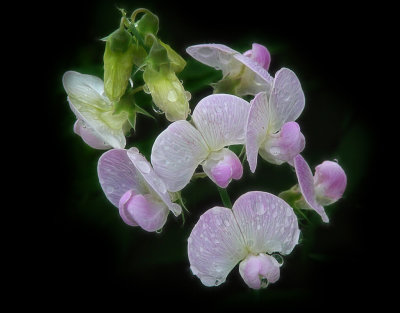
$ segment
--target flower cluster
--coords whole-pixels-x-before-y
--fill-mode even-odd
[[[293,71],[287,68],[279,69],[273,77],[268,71],[272,57],[267,48],[254,42],[251,49],[242,54],[222,44],[204,44],[187,47],[187,53],[198,61],[221,71],[223,75],[221,80],[213,84],[214,92],[199,101],[190,115],[189,106],[190,95],[176,75],[186,66],[185,60],[167,44],[157,37],[159,25],[158,17],[146,9],[136,9],[129,19],[123,9],[119,28],[105,38],[104,67],[104,79],[72,71],[65,72],[63,82],[69,104],[77,119],[73,129],[91,148],[108,150],[98,160],[98,178],[106,197],[119,211],[122,221],[131,226],[138,226],[148,232],[158,231],[165,225],[170,211],[176,216],[182,214],[183,200],[180,192],[195,177],[208,177],[218,188],[224,205],[211,208],[203,213],[188,238],[188,256],[192,272],[208,287],[222,284],[231,270],[239,263],[239,274],[250,288],[259,289],[277,281],[280,275],[281,256],[289,254],[299,242],[300,230],[296,213],[300,210],[312,210],[319,214],[324,222],[330,222],[323,206],[330,205],[341,198],[346,188],[346,174],[337,162],[325,161],[316,167],[314,174],[301,154],[305,147],[306,141],[296,120],[305,108],[305,97],[299,79]],[[226,189],[232,180],[241,180],[245,158],[252,173],[256,170],[259,155],[263,160],[276,165],[286,163],[293,167],[297,177],[297,184],[277,196],[263,191],[250,191],[239,197],[232,206],[226,200]],[[154,141],[149,162],[136,147],[126,148],[126,134],[131,128],[135,129],[137,113],[152,117],[150,112],[137,103],[136,94],[142,91],[150,94],[153,102],[171,123]],[[239,156],[231,149],[231,145],[242,145],[242,151]],[[136,86],[141,79],[145,84]]]

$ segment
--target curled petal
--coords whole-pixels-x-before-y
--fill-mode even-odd
[[[209,148],[215,151],[229,145],[239,144],[243,144],[245,140],[245,127],[250,106],[248,102],[240,98],[233,95],[223,94],[215,94],[203,98],[197,105],[193,113],[193,119],[194,123],[206,142]]]
[[[129,194],[125,195],[121,198],[120,207],[120,214],[124,221],[129,225],[134,226],[138,225],[148,232],[152,232],[161,229],[164,225],[167,219],[168,213],[169,212],[167,206],[163,203],[157,200],[149,194],[145,195],[137,194],[139,195],[134,195],[128,190]]]
[[[121,198],[126,192],[130,190],[135,194],[147,193],[147,189],[143,180],[139,172],[132,164],[125,149],[112,149],[102,154],[98,162],[97,170],[100,184],[107,198],[114,206],[119,207]]]
[[[239,272],[243,279],[250,288],[257,289],[263,288],[267,287],[268,283],[274,283],[279,279],[280,275],[280,266],[274,257],[261,253],[258,255],[250,255],[244,260],[240,263],[239,268]]]
[[[326,223],[328,223],[329,219],[325,212],[324,208],[317,202],[316,197],[314,186],[314,178],[311,169],[307,163],[301,155],[297,155],[294,159],[294,165],[300,189],[306,203],[321,216],[322,220]]]
[[[82,138],[86,144],[95,149],[104,150],[110,149],[112,147],[111,146],[104,142],[100,136],[91,128],[86,125],[83,121],[78,119],[75,123],[74,126],[74,132]]]
[[[181,209],[180,205],[171,202],[171,199],[166,186],[162,180],[155,172],[151,165],[144,156],[140,154],[137,148],[131,148],[126,152],[129,158],[133,165],[140,174],[142,178],[151,189],[156,193],[157,197],[161,199],[176,216],[181,213]]]
[[[194,227],[188,239],[188,253],[191,269],[194,275],[198,276],[204,285],[209,286],[215,286],[224,282],[229,273],[240,260],[244,259],[247,254],[241,233],[231,209],[220,207],[214,207],[204,213]]]
[[[252,49],[247,51],[242,54],[250,58],[256,62],[266,70],[268,71],[270,64],[271,58],[270,54],[268,50],[265,46],[255,43],[252,44]]]
[[[259,149],[261,144],[266,138],[268,129],[269,121],[268,98],[267,94],[264,92],[258,93],[250,103],[250,108],[248,118],[246,124],[246,149],[247,159],[250,167],[250,171],[254,173],[257,165],[257,158]]]
[[[197,45],[191,46],[186,49],[187,53],[200,62],[216,69],[223,71],[223,75],[226,76],[227,74],[232,72],[235,67],[241,66],[234,60],[233,55],[240,53],[224,45],[220,44],[201,44]]]
[[[342,196],[346,187],[347,182],[347,178],[345,173],[341,166],[336,162],[328,161],[324,161],[323,163],[317,166],[315,170],[314,181],[315,190],[318,203],[322,205],[328,205],[333,203],[340,199]]]
[[[293,164],[293,158],[297,155],[302,152],[305,146],[305,139],[303,134],[301,133],[299,125],[295,122],[288,122],[283,125],[282,128],[278,133],[269,135],[265,141],[265,145],[259,151],[260,155],[266,160],[274,164],[281,164],[287,161],[289,164]]]
[[[241,163],[238,157],[233,152],[225,148],[220,151],[211,153],[203,164],[203,170],[210,178],[213,181],[219,186],[223,188],[226,188],[232,179],[239,180],[242,176],[243,172],[243,168]]]
[[[305,106],[305,97],[299,80],[294,72],[286,68],[282,68],[276,73],[270,98],[271,114],[271,122],[272,132],[279,131],[283,124],[287,122],[294,121],[299,117]]]
[[[157,175],[163,180],[166,185],[168,190],[173,192],[181,190],[190,180],[196,168],[208,156],[208,147],[198,130],[193,127],[188,121],[175,121],[156,138],[153,146],[151,156],[151,162]]]
[[[292,209],[285,201],[269,193],[257,191],[253,191],[240,196],[233,205],[233,212],[243,235],[246,246],[249,251],[254,254],[265,253],[271,254],[277,252],[285,255],[290,253],[298,242],[300,231],[298,225],[297,218]]]

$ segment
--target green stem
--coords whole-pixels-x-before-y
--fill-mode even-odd
[[[221,187],[217,186],[222,202],[224,206],[231,209],[232,208],[232,204],[229,196],[226,189]]]
[[[131,31],[138,41],[138,42],[145,50],[147,54],[149,53],[150,49],[145,45],[144,40],[141,35],[137,30],[133,22],[129,26],[129,30]]]

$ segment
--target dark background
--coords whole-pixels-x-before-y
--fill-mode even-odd
[[[381,251],[377,248],[376,219],[371,197],[378,168],[374,165],[378,137],[370,108],[376,75],[370,72],[376,56],[374,48],[381,43],[369,8],[352,8],[336,2],[313,5],[281,3],[253,3],[192,2],[183,3],[148,1],[69,1],[41,7],[39,13],[30,15],[37,23],[32,47],[39,49],[32,70],[41,75],[41,86],[36,95],[44,98],[44,104],[39,108],[42,120],[40,134],[48,152],[39,152],[41,162],[36,171],[47,182],[40,186],[43,199],[34,233],[39,235],[24,253],[24,266],[34,277],[24,276],[17,281],[17,292],[35,293],[34,302],[54,308],[122,308],[136,310],[140,304],[147,308],[186,310],[204,307],[210,311],[236,308],[286,310],[318,310],[332,308],[368,306],[377,300],[377,290],[389,289],[383,278],[385,269],[380,267]],[[64,71],[73,70],[102,77],[102,57],[104,45],[100,40],[118,27],[120,16],[116,7],[123,7],[130,13],[137,7],[147,7],[160,17],[160,38],[169,44],[189,62],[181,77],[185,86],[192,94],[191,107],[213,90],[206,85],[219,79],[219,73],[192,60],[184,51],[187,46],[202,43],[222,43],[244,53],[255,41],[268,47],[272,56],[270,71],[272,75],[283,66],[296,71],[306,95],[306,107],[298,121],[306,138],[306,148],[302,154],[313,168],[324,160],[336,158],[348,174],[348,187],[342,200],[326,209],[332,221],[326,226],[315,213],[308,215],[312,222],[302,225],[303,240],[286,259],[278,282],[261,291],[250,290],[242,280],[236,267],[220,287],[207,288],[190,272],[186,249],[188,235],[201,214],[212,206],[221,204],[216,187],[207,179],[189,184],[182,193],[190,212],[184,225],[171,214],[161,234],[147,233],[140,229],[127,226],[120,219],[117,210],[106,199],[97,180],[96,165],[102,152],[88,147],[72,130],[75,119],[68,106],[61,81]],[[253,189],[277,193],[292,186],[297,181],[289,166],[276,166],[260,161],[255,174],[251,175],[246,162],[243,179],[231,183],[228,189],[232,202],[240,195]],[[128,138],[128,147],[135,146],[149,159],[152,144],[157,135],[168,125],[163,116],[157,116],[157,122],[140,115],[136,132]],[[144,103],[149,106],[149,98],[144,97]]]

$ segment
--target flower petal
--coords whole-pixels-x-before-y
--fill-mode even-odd
[[[272,132],[279,131],[283,124],[287,122],[294,121],[299,117],[305,106],[305,97],[299,80],[294,72],[286,68],[282,68],[276,73],[270,98],[271,113],[272,117],[271,121],[272,125]]]
[[[311,170],[309,166],[303,157],[299,153],[294,159],[294,165],[300,189],[306,203],[321,216],[323,221],[327,223],[329,222],[329,219],[325,212],[323,207],[317,203],[316,198],[314,186],[314,178]]]
[[[215,207],[205,212],[200,218],[193,229],[188,239],[188,254],[192,272],[201,279],[202,283],[207,286],[215,286],[224,282],[228,274],[240,260],[244,259],[247,254],[241,233],[234,216],[230,209],[222,207]]]
[[[277,252],[284,254],[289,254],[298,242],[300,231],[298,225],[297,218],[292,209],[285,201],[269,193],[257,191],[253,191],[240,196],[233,205],[233,212],[244,238],[247,249],[254,254],[262,253],[266,252],[270,254]]]
[[[258,93],[250,103],[250,108],[246,128],[246,149],[247,159],[250,167],[250,171],[254,173],[257,165],[257,160],[259,148],[266,137],[269,124],[268,97],[266,93],[262,92],[263,93]]]
[[[181,213],[181,209],[180,205],[171,202],[171,199],[166,186],[162,180],[155,172],[151,165],[144,156],[140,154],[138,149],[133,147],[128,150],[127,153],[128,157],[133,164],[133,165],[140,174],[144,180],[148,185],[165,204],[176,216]]]
[[[204,98],[199,102],[194,110],[192,117],[195,125],[210,148],[215,151],[219,150],[228,145],[243,144],[245,140],[245,127],[250,106],[248,102],[234,95],[222,94],[214,94]]]
[[[238,95],[245,95],[249,94],[251,95],[255,95],[260,92],[265,92],[269,94],[271,91],[273,83],[273,79],[266,69],[264,68],[254,60],[241,54],[235,54],[234,58],[246,67],[244,72],[242,76],[242,80],[241,85],[238,91]]]
[[[214,68],[218,70],[222,70],[224,76],[232,71],[235,67],[235,63],[237,63],[236,68],[238,64],[234,59],[233,55],[240,53],[224,45],[220,44],[201,44],[199,45],[190,46],[185,51],[194,58],[202,63]]]
[[[104,142],[94,130],[86,125],[83,121],[78,119],[75,123],[74,126],[74,132],[81,137],[86,144],[95,149],[106,150],[112,148],[111,146]]]
[[[181,190],[190,180],[196,168],[208,155],[208,147],[198,130],[193,127],[189,122],[183,120],[174,122],[157,137],[152,148],[151,162],[157,175],[163,180],[166,185],[168,190],[173,192]]]
[[[252,59],[262,66],[264,69],[268,71],[270,64],[271,58],[270,54],[268,50],[265,46],[255,43],[253,43],[252,46],[251,55],[251,59]]]
[[[127,191],[131,190],[136,194],[146,193],[146,189],[144,182],[139,172],[133,167],[125,149],[112,149],[102,154],[98,162],[97,170],[100,184],[107,198],[114,206],[119,207],[119,203],[121,198]]]

